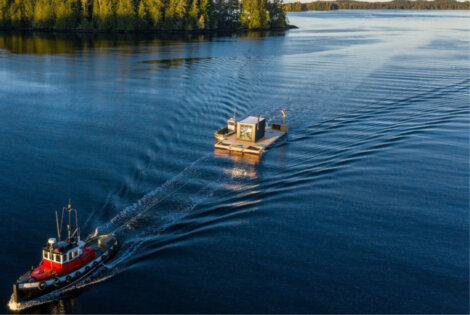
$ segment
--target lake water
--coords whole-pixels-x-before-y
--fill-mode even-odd
[[[0,38],[0,266],[3,274],[0,289],[1,312],[6,312],[13,282],[40,259],[41,246],[55,234],[54,212],[70,200],[79,211],[83,236],[98,228],[102,232],[116,232],[123,247],[109,266],[109,278],[67,298],[32,308],[28,312],[79,313],[208,313],[217,312],[242,313],[467,313],[469,309],[469,75],[470,13],[461,11],[338,11],[289,14],[290,22],[300,28],[284,32],[210,36],[164,36],[40,34],[1,33]],[[280,120],[280,109],[286,109],[290,131],[287,137],[268,150],[261,161],[213,152],[213,134],[237,109],[237,117],[260,113],[270,121]]]

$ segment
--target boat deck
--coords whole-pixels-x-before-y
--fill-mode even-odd
[[[217,149],[227,150],[231,152],[245,153],[249,154],[262,155],[267,148],[280,138],[287,133],[269,128],[266,128],[264,137],[255,143],[249,141],[245,141],[237,139],[236,133],[226,137],[222,140],[216,142],[214,146]]]

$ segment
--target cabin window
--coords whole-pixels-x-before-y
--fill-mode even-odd
[[[59,255],[58,254],[54,254],[54,260],[55,262],[59,262]]]
[[[250,125],[241,125],[240,128],[240,138],[241,140],[252,141],[253,129],[254,128]]]
[[[43,253],[43,258],[45,259],[49,259],[49,252],[45,251]]]
[[[69,260],[72,260],[74,256],[73,257],[73,252],[69,252]]]
[[[75,250],[74,252],[74,256],[78,256],[78,250]]]

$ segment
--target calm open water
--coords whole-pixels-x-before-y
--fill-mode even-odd
[[[461,11],[340,11],[290,14],[288,19],[300,29],[283,32],[221,36],[155,37],[127,35],[0,34],[0,268],[2,275],[0,290],[1,312],[6,312],[13,281],[40,259],[41,246],[55,234],[54,210],[62,208],[70,197],[80,216],[83,236],[95,230],[116,232],[123,246],[115,261],[108,265],[110,278],[68,298],[27,310],[31,312],[116,313],[248,312],[253,313],[467,313],[469,309],[469,75],[470,13]],[[261,161],[216,155],[213,149],[213,132],[231,116],[235,107],[238,117],[260,113],[272,121],[280,118],[280,109],[288,109],[289,136],[268,151]]]

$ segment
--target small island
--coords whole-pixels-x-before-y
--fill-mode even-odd
[[[289,28],[281,0],[144,0],[0,0],[0,29],[54,31],[89,32],[192,32],[221,31],[284,29]]]
[[[461,2],[454,0],[433,0],[435,1],[419,0],[414,1],[406,0],[394,0],[387,2],[370,2],[347,0],[337,0],[335,1],[317,1],[306,3],[301,3],[300,1],[284,4],[284,10],[290,12],[310,11],[311,10],[324,11],[344,9],[377,9],[386,10],[384,9],[401,10],[403,9],[412,10],[466,10],[470,9],[470,1],[465,1]]]

